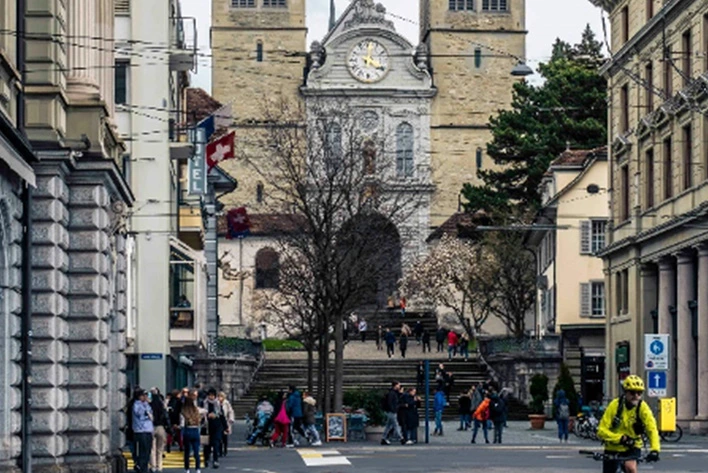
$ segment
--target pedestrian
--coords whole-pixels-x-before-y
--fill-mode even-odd
[[[307,391],[303,395],[303,420],[305,435],[311,446],[321,446],[322,444],[316,426],[316,401]]]
[[[462,332],[459,341],[459,352],[461,357],[464,357],[464,361],[468,361],[469,355],[469,347],[470,339],[466,332]]]
[[[402,401],[405,406],[405,419],[406,431],[405,436],[406,440],[405,444],[409,445],[418,443],[417,432],[419,425],[419,415],[418,411],[421,402],[419,397],[417,395],[417,389],[411,386],[404,395]]]
[[[448,345],[448,359],[450,362],[457,353],[458,337],[454,330],[450,330],[447,335]]]
[[[395,306],[394,297],[391,295],[390,294],[387,298],[387,310],[388,312],[392,312],[395,310]]]
[[[436,388],[436,392],[434,398],[435,429],[433,435],[443,436],[442,414],[447,403],[447,401],[443,390]]]
[[[502,444],[502,436],[505,419],[505,407],[504,402],[498,394],[494,391],[492,391],[490,397],[489,415],[494,427],[494,435],[493,444]]]
[[[387,328],[385,333],[384,338],[386,344],[388,359],[395,355],[395,343],[396,339],[395,336],[391,330]]]
[[[186,473],[190,472],[190,453],[194,455],[195,461],[196,471],[199,472],[201,467],[201,457],[200,452],[201,448],[200,439],[200,429],[206,415],[206,410],[198,408],[193,399],[187,395],[183,395],[184,401],[180,411],[180,419],[179,424],[183,439],[184,451],[184,468]]]
[[[426,348],[427,346],[427,350],[430,354],[431,350],[430,339],[430,334],[428,330],[424,329],[422,336],[423,352],[424,354],[426,352]]]
[[[421,339],[424,329],[424,328],[420,320],[417,320],[415,324],[413,330],[417,343],[419,344],[421,343]]]
[[[163,468],[163,458],[167,437],[167,433],[170,429],[170,425],[169,420],[165,406],[165,401],[157,387],[151,388],[149,396],[150,404],[153,414],[153,424],[154,430],[151,451],[150,469],[154,472],[162,472]]]
[[[464,431],[468,430],[471,424],[471,409],[472,401],[469,392],[463,392],[458,399],[458,412],[460,419],[460,427],[456,430],[460,431]]]
[[[136,453],[136,467],[140,472],[147,473],[153,441],[154,424],[153,426],[153,414],[151,406],[148,400],[148,393],[144,390],[140,389],[137,393],[137,398],[133,405],[132,425],[134,434]]]
[[[407,335],[405,336],[409,337],[412,335],[412,331],[409,325],[404,322],[401,326],[401,333]]]
[[[471,391],[471,401],[470,412],[473,414],[484,399],[484,395],[480,385],[472,386]]]
[[[207,391],[203,389],[201,383],[195,383],[194,387],[198,394],[197,402],[197,406],[200,407],[204,407],[204,404],[207,397]]]
[[[447,330],[443,327],[439,327],[436,333],[437,350],[436,350],[438,353],[443,352],[443,345],[447,338]]]
[[[279,438],[281,439],[281,446],[286,447],[288,439],[288,434],[290,423],[290,419],[287,412],[286,402],[287,400],[287,393],[283,391],[279,391],[273,413],[273,418],[272,422],[274,426],[274,430],[270,442],[271,447],[275,446]]]
[[[403,436],[397,418],[400,391],[401,387],[399,381],[393,381],[389,390],[382,401],[382,406],[386,416],[386,423],[382,437],[381,444],[384,445],[391,445],[391,437],[395,440],[403,438]]]
[[[554,406],[555,416],[558,428],[558,437],[561,442],[568,442],[568,437],[570,410],[569,402],[563,389],[559,389],[554,400]]]
[[[419,389],[423,390],[425,386],[425,368],[424,361],[421,360],[416,367],[416,375],[417,385],[418,389]]]
[[[487,395],[482,401],[476,409],[473,415],[474,426],[473,430],[473,434],[472,438],[471,443],[476,443],[476,437],[480,426],[482,427],[485,443],[489,444],[488,435],[488,427],[487,423],[489,419],[490,413],[489,404],[490,406],[490,400]]]
[[[397,419],[402,435],[400,441],[401,444],[404,445],[408,439],[407,434],[407,418],[406,406],[404,402],[406,391],[401,385],[401,387],[398,392],[399,400],[397,415]]]
[[[454,375],[451,371],[447,371],[443,377],[444,381],[444,389],[446,397],[446,399],[450,400],[450,396],[455,384],[455,380]]]
[[[361,342],[364,343],[366,342],[366,333],[368,329],[368,325],[365,319],[363,319],[363,318],[359,320],[358,327],[359,333],[361,338]]]
[[[215,388],[210,388],[207,393],[207,398],[205,401],[205,407],[207,414],[208,431],[209,439],[209,444],[205,446],[204,453],[204,458],[205,468],[208,467],[209,461],[213,456],[212,465],[215,469],[219,467],[219,461],[221,450],[221,443],[226,422],[221,405],[217,397],[217,392]]]
[[[383,330],[381,325],[379,325],[376,332],[376,346],[378,351],[382,351],[383,349]]]
[[[401,357],[404,358],[406,357],[406,353],[408,341],[408,336],[406,332],[402,332],[399,341],[399,348],[401,353]]]
[[[174,390],[167,407],[170,424],[171,427],[168,433],[166,449],[167,453],[170,453],[173,445],[177,441],[180,453],[183,449],[182,437],[180,429],[180,416],[185,397],[189,390],[185,388],[182,390]]]
[[[344,341],[348,341],[349,337],[349,323],[347,319],[345,317],[342,321],[343,329],[343,339]]]
[[[438,390],[444,390],[445,386],[445,381],[447,374],[443,363],[439,363],[438,368],[437,367],[435,376],[436,388]]]
[[[218,393],[218,398],[222,408],[222,411],[226,420],[224,432],[221,445],[221,457],[226,456],[228,452],[228,441],[229,437],[232,433],[232,427],[235,422],[235,413],[231,404],[227,398],[224,391]]]
[[[287,411],[291,419],[290,428],[291,426],[290,444],[287,446],[295,446],[300,443],[295,438],[295,433],[298,433],[303,438],[307,438],[303,429],[303,423],[302,396],[301,394],[294,385],[290,385],[288,389],[288,395],[286,405]]]
[[[404,317],[405,317],[406,313],[406,308],[407,302],[405,296],[401,297],[399,304],[401,312],[401,316]]]

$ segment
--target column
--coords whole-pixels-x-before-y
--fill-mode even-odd
[[[698,249],[698,342],[698,356],[697,365],[698,377],[697,381],[698,385],[698,420],[708,420],[708,244],[702,244]]]
[[[667,374],[667,393],[669,397],[675,396],[675,376],[676,370],[675,361],[675,340],[673,330],[673,316],[670,311],[670,307],[675,305],[676,301],[676,275],[674,263],[674,259],[670,257],[664,257],[659,262],[659,281],[658,316],[658,323],[659,333],[669,334],[671,339],[670,342],[670,368]]]
[[[690,301],[695,301],[695,288],[693,256],[690,251],[677,253],[677,382],[677,416],[679,420],[693,420],[696,414],[696,344],[693,337],[692,320],[692,311],[689,305]]]
[[[67,7],[68,23],[67,53],[68,59],[67,91],[72,98],[84,99],[89,98],[98,98],[99,96],[100,55],[104,42],[98,39],[100,32],[98,28],[98,1],[68,0]]]
[[[657,307],[657,269],[655,264],[643,264],[640,266],[639,311],[636,327],[637,333],[638,350],[641,355],[637,366],[642,366],[643,360],[642,354],[646,348],[644,345],[644,333],[655,333],[655,322],[652,313]]]

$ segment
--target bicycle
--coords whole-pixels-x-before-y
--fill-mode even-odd
[[[619,462],[617,468],[616,473],[624,473],[624,462],[629,461],[637,461],[639,464],[647,461],[646,455],[641,454],[637,455],[627,456],[616,454],[600,452],[596,452],[587,450],[580,450],[578,454],[584,455],[596,461],[605,461],[610,460]]]
[[[683,435],[683,429],[678,425],[676,425],[676,431],[659,431],[660,438],[664,441],[670,443],[676,443],[680,441]],[[645,433],[642,437],[644,444],[648,444],[648,439]]]

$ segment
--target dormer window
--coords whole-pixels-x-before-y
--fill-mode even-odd
[[[263,7],[268,8],[285,8],[287,7],[286,0],[263,0]]]
[[[231,4],[232,8],[255,8],[255,0],[231,0]]]
[[[508,11],[508,0],[482,0],[482,11]]]
[[[474,0],[449,0],[449,10],[454,11],[474,11]]]

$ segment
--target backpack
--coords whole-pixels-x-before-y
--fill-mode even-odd
[[[570,413],[569,404],[565,403],[561,403],[558,407],[558,418],[562,420],[566,420],[570,418]]]
[[[502,417],[504,413],[504,408],[503,401],[500,399],[496,399],[490,406],[490,411],[491,417],[496,419]]]

